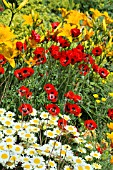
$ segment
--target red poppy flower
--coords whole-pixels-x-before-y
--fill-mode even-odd
[[[85,127],[90,130],[95,130],[93,129],[97,128],[97,125],[95,121],[93,120],[86,120],[84,123]]]
[[[74,95],[75,95],[73,91],[69,91],[63,95],[69,99],[73,99]]]
[[[60,36],[58,37],[57,38],[58,43],[59,42],[61,47],[64,48],[71,46],[70,45],[70,43],[65,39],[61,36]]]
[[[47,83],[49,84],[45,84],[44,86],[44,90],[47,92],[45,93],[49,93],[51,90],[55,90],[55,88],[53,84]]]
[[[98,56],[102,54],[102,49],[99,47],[95,47],[94,49],[93,47],[92,53],[94,56]]]
[[[0,67],[0,74],[4,74],[5,71],[3,67]]]
[[[71,63],[71,59],[69,55],[67,55],[65,51],[62,51],[61,54],[60,60],[60,64],[65,67],[69,65]]]
[[[21,96],[25,96],[29,91],[29,89],[27,87],[23,86],[21,86],[18,91],[19,95]]]
[[[32,30],[30,39],[32,39],[36,41],[37,43],[40,42],[40,35],[35,32],[37,31],[33,30]]]
[[[82,97],[78,95],[75,94],[73,97],[74,102],[77,102],[82,99]]]
[[[33,53],[34,53],[37,58],[44,56],[45,56],[45,49],[42,47],[37,47]]]
[[[49,48],[49,52],[50,51],[52,57],[57,60],[60,58],[59,46],[53,45]]]
[[[73,59],[73,63],[71,61],[71,64],[75,64],[76,62],[80,62],[83,61],[84,57],[83,53],[79,50],[77,48],[73,48],[73,55],[71,59],[72,61]]]
[[[57,22],[52,22],[54,23],[51,23],[52,28],[54,29],[58,28],[56,27],[61,23]]]
[[[30,77],[34,72],[33,68],[27,67],[23,67],[22,69],[21,67],[22,74],[24,77],[25,78]]]
[[[71,103],[67,102],[65,105],[65,112],[70,113],[70,107]]]
[[[49,100],[52,102],[56,102],[58,99],[58,93],[55,89],[51,89],[53,90],[50,90],[47,97],[48,97],[48,101]]]
[[[59,119],[58,122],[58,127],[61,129],[65,130],[65,126],[67,125],[67,121],[64,119]]]
[[[94,72],[99,73],[99,66],[98,65],[94,63],[92,66]]]
[[[70,113],[76,115],[74,116],[78,116],[80,114],[81,110],[81,108],[76,104],[70,104]]]
[[[31,98],[32,94],[32,92],[28,91],[26,94],[26,98],[29,99]]]
[[[113,119],[113,109],[108,109],[108,116],[112,121]]]
[[[81,34],[80,29],[74,28],[72,30],[71,28],[71,33],[73,37],[77,37]]]
[[[17,109],[23,114],[21,115],[25,116],[33,112],[33,109],[31,105],[29,104],[23,104]]]
[[[22,70],[20,69],[18,69],[14,71],[14,74],[16,77],[17,78],[20,80],[26,79],[25,78],[22,73]]]
[[[16,42],[16,48],[21,51],[28,49],[27,48],[27,44],[25,43],[23,43],[19,41],[20,42]]]
[[[37,58],[37,57],[36,55],[33,59],[36,61],[36,65],[38,65],[46,63],[46,59],[47,60],[45,56],[42,56]]]
[[[77,49],[82,52],[84,52],[84,45],[83,47],[80,43],[79,45],[77,45],[76,49]]]
[[[5,55],[0,54],[0,65],[4,65],[7,61],[4,56]]]
[[[47,111],[53,116],[57,116],[60,112],[60,108],[55,104],[48,104],[46,107]]]
[[[79,66],[80,74],[85,75],[83,76],[87,75],[90,70],[91,69],[87,66],[89,65],[84,64],[80,64]]]
[[[99,74],[102,78],[106,78],[109,73],[109,71],[105,68],[99,68]]]

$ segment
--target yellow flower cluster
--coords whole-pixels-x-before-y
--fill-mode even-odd
[[[111,147],[113,144],[113,132],[109,133],[107,133],[107,137],[111,140]],[[113,131],[113,123],[111,121],[108,125],[107,123],[108,128],[112,131]],[[111,158],[110,163],[113,164],[113,155],[111,155]]]

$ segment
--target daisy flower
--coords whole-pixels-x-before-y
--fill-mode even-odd
[[[95,158],[100,159],[101,155],[100,153],[96,151],[92,151],[90,154],[90,156],[94,157]]]

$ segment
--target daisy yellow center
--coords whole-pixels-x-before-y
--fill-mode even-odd
[[[56,130],[56,133],[59,134],[60,134],[60,130]]]
[[[15,151],[19,152],[17,151],[20,151],[20,147],[16,147],[15,150]]]
[[[31,136],[31,134],[26,134],[25,137],[30,138]]]
[[[8,121],[5,122],[6,125],[10,125],[11,123]]]
[[[71,170],[68,166],[66,169],[67,170]]]
[[[6,163],[8,166],[12,166],[14,164],[12,162],[8,162]]]
[[[44,119],[45,118],[49,116],[47,114],[43,114]]]
[[[66,151],[62,150],[61,149],[61,154],[64,155],[66,154]]]
[[[7,145],[8,149],[12,149],[14,147],[11,145]]]
[[[34,153],[34,151],[30,151],[30,154],[33,155]]]
[[[93,155],[96,157],[99,155],[96,153]]]
[[[76,159],[76,163],[81,163],[83,162],[79,159]]]
[[[90,168],[87,164],[85,167],[86,170],[90,170]]]
[[[0,111],[0,114],[3,114],[3,111]]]
[[[83,167],[82,166],[78,166],[78,170],[83,170]]]
[[[6,139],[6,142],[12,142],[12,140],[13,139],[10,138]]]
[[[53,136],[53,133],[52,132],[48,132],[49,137],[50,136]]]
[[[16,157],[14,156],[13,156],[10,158],[12,159],[10,160],[15,162],[16,161]]]
[[[48,149],[46,149],[45,152],[48,153],[51,151]]]
[[[38,123],[38,120],[35,120],[32,122],[37,123]]]
[[[15,127],[16,129],[20,129],[22,127],[20,125],[16,125]]]
[[[11,132],[12,134],[12,130],[10,129],[9,128],[6,132],[10,134]]]
[[[54,163],[53,162],[49,162],[49,164],[52,168],[54,165]]]
[[[73,130],[73,127],[68,127],[68,130]]]
[[[34,161],[35,164],[40,164],[40,159],[39,158],[35,158]]]
[[[0,146],[0,150],[4,150],[4,147],[2,146]]]
[[[24,168],[30,169],[30,165],[24,165]]]
[[[27,162],[30,160],[28,158],[24,158],[24,161]]]
[[[4,152],[1,156],[2,159],[7,159],[8,157],[9,156],[5,153]]]

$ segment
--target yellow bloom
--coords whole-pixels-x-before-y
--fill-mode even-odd
[[[84,32],[85,36],[85,40],[89,40],[92,35],[93,37],[94,33],[94,32],[91,27],[90,31],[89,29],[88,31],[85,27]]]
[[[113,164],[113,156],[111,156],[111,158],[110,163]]]
[[[99,105],[100,101],[101,100],[96,100],[96,104],[97,102]]]
[[[105,18],[107,24],[109,24],[113,22],[113,19],[111,19],[106,11],[103,13],[103,15]]]
[[[101,98],[102,102],[105,102],[106,100],[106,98]]]
[[[28,65],[28,67],[31,67],[35,65],[36,63],[35,59],[34,61],[32,57],[30,57],[29,60],[24,59],[26,60],[25,61]]]
[[[10,46],[8,45],[1,46],[3,47],[0,49],[0,53],[2,53],[10,64],[13,68],[15,67],[15,63],[14,58],[18,56],[19,53],[17,49],[16,50],[16,45],[15,40],[14,42],[10,42]]]
[[[65,20],[66,22],[67,20],[67,23],[75,25],[79,25],[80,20],[83,20],[84,16],[84,14],[79,12],[80,11],[75,10],[71,10],[70,13]]]
[[[71,26],[70,24],[64,24],[62,29],[61,27],[58,31],[58,33],[59,31],[58,36],[64,36],[68,38],[70,42],[72,42],[72,38],[71,31],[72,28],[75,28],[75,26]]]
[[[93,27],[93,21],[89,18],[87,18],[89,17],[84,14],[83,17],[83,24],[81,25],[86,26]]]
[[[112,140],[113,140],[113,132],[110,133],[112,134],[108,133],[107,132],[107,137]]]
[[[113,123],[110,122],[110,124],[107,124],[108,128],[111,130],[113,130]]]
[[[59,8],[60,12],[61,10],[62,17],[66,17],[70,12],[71,11],[67,11],[67,10],[63,8]]]
[[[110,97],[113,97],[113,92],[109,93],[108,93]]]
[[[93,94],[94,99],[95,98],[98,98],[99,97],[98,94]]]
[[[10,40],[14,39],[15,37],[15,36],[11,30],[10,31],[10,27],[4,25],[0,25],[0,44],[5,43],[6,44],[10,44]]]
[[[100,13],[101,12],[96,9],[90,8],[90,11],[93,12],[92,18],[96,19],[101,16],[104,14]]]
[[[22,16],[25,21],[24,20],[23,25],[28,25],[32,26],[34,21],[35,22],[36,22],[38,17],[38,16],[37,12],[36,14],[32,15],[33,14],[25,15]]]

